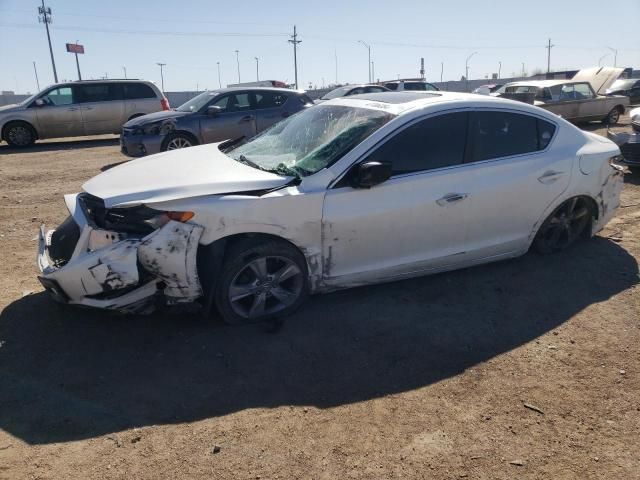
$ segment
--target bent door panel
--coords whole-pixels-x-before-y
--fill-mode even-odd
[[[528,247],[531,233],[543,213],[567,187],[570,181],[575,152],[550,148],[549,144],[553,137],[557,126],[549,122],[525,115],[492,111],[477,113],[470,126],[470,137],[474,145],[470,165],[473,186],[470,194],[471,202],[467,228],[467,245],[470,259],[477,259],[518,252]],[[481,120],[480,115],[489,117],[490,122],[483,126],[477,125]],[[503,138],[490,134],[492,129]],[[478,145],[484,142],[488,147],[484,149]]]
[[[323,253],[325,261],[324,275],[327,283],[340,286],[389,279],[455,264],[463,261],[465,256],[465,228],[469,202],[464,194],[470,189],[468,167],[462,164],[464,156],[467,118],[467,112],[456,112],[423,119],[394,133],[362,161],[390,162],[394,173],[390,179],[370,189],[352,188],[343,180],[326,194],[323,215]],[[461,198],[453,199],[453,194],[459,194]]]

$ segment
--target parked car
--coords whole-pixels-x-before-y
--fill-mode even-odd
[[[473,90],[472,93],[476,94],[489,95],[495,92],[503,86],[503,84],[488,84],[486,85],[482,85]]]
[[[327,100],[354,95],[369,93],[379,93],[389,91],[389,89],[383,86],[370,84],[359,84],[355,85],[346,85],[335,89],[327,93],[315,102],[319,103]]]
[[[403,91],[407,90],[412,91],[438,91],[439,89],[434,85],[430,83],[425,81],[415,80],[398,80],[396,81],[384,82],[384,86],[390,90],[395,91]]]
[[[243,137],[250,138],[279,121],[313,104],[313,102],[304,92],[279,88],[227,88],[202,93],[172,111],[160,112],[130,120],[122,127],[121,140],[121,150],[124,154],[135,157],[198,145]]]
[[[124,311],[147,311],[161,303],[199,302],[206,310],[213,303],[228,323],[254,322],[293,312],[312,293],[400,279],[515,257],[533,248],[543,253],[565,250],[581,237],[596,234],[615,214],[623,184],[622,168],[611,162],[620,152],[614,143],[593,133],[584,132],[552,113],[527,104],[486,96],[457,93],[389,92],[334,99],[293,115],[242,145],[209,144],[140,159],[112,168],[83,184],[83,193],[64,196],[71,215],[58,229],[48,233],[41,226],[38,258],[43,286],[58,300],[66,303]]]
[[[524,98],[532,98],[535,105],[550,111],[572,122],[602,121],[609,124],[616,124],[630,102],[627,96],[605,96],[604,93],[613,83],[623,70],[622,68],[604,67],[596,67],[579,71],[571,80],[557,80],[523,81],[509,83],[504,86],[504,96],[513,96],[520,95]]]
[[[118,134],[123,124],[129,120],[146,114],[170,109],[169,103],[163,94],[152,82],[139,80],[102,80],[98,81],[81,81],[57,84],[48,87],[19,104],[0,107],[0,126],[1,138],[16,147],[24,147],[32,144],[39,139],[106,134]]]
[[[640,79],[617,79],[606,91],[606,95],[620,95],[629,97],[630,104],[640,104]]]
[[[631,131],[619,131],[607,130],[608,138],[618,145],[624,158],[624,164],[634,171],[640,171],[640,108],[636,108],[630,112],[631,122]]]

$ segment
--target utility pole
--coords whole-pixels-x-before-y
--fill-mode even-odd
[[[256,80],[259,81],[259,59],[258,57],[254,57],[256,61]]]
[[[502,64],[500,60],[499,62],[498,77],[496,78],[500,79],[501,75],[501,68]]]
[[[58,79],[52,47],[49,29],[48,25],[52,22],[51,15],[51,8],[45,7],[44,0],[42,0],[42,7],[38,7],[39,17],[39,22],[44,23],[45,25],[47,36],[50,53],[55,82],[58,83]]]
[[[547,73],[550,73],[550,65],[551,49],[556,45],[552,45],[551,43],[551,39],[548,39],[548,43],[547,47],[545,47],[548,51],[548,60]]]
[[[611,47],[607,47],[608,49],[614,53],[614,65],[612,66],[616,67],[617,65],[617,54],[618,50]]]
[[[239,62],[239,50],[235,50],[237,63],[237,69],[238,79],[238,83],[241,83],[240,69]]]
[[[372,80],[371,81],[372,83],[375,82],[375,76],[374,61],[371,61],[371,76]]]
[[[443,78],[444,62],[441,62],[441,70],[440,81],[442,84]]]
[[[125,66],[123,66],[124,78],[127,79],[127,71]]]
[[[40,91],[40,88],[38,76],[36,67],[36,63],[34,60],[33,63],[34,70],[37,86],[38,91]]]
[[[337,50],[334,49],[335,65],[335,83],[337,86],[338,82],[338,63]]]
[[[471,54],[466,58],[465,65],[465,90],[468,91],[468,87],[469,73],[468,75],[469,67],[469,61],[474,55],[478,53],[477,51]]]
[[[218,75],[219,87],[219,88],[223,88],[221,86],[221,80],[220,67],[220,63],[218,60],[217,65]]]
[[[365,46],[367,48],[368,52],[368,82],[371,83],[371,50],[370,45],[361,40],[358,40],[358,42]]]
[[[298,83],[297,59],[297,45],[302,41],[297,39],[297,30],[295,24],[293,34],[289,40],[287,41],[293,45],[294,55],[294,70],[295,84],[295,88],[298,89],[299,88]]]
[[[163,71],[163,67],[167,64],[165,63],[161,63],[157,62],[157,65],[160,66],[161,77],[161,81],[162,91],[164,94],[164,86]]]
[[[525,75],[525,64],[526,63],[522,62],[522,77],[526,76]]]

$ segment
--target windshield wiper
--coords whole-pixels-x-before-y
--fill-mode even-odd
[[[238,157],[240,162],[252,167],[261,170],[266,171],[268,170],[266,170],[247,158],[247,157],[242,154]]]

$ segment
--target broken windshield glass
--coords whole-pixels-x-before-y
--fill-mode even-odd
[[[390,113],[378,110],[337,105],[318,105],[300,112],[277,124],[246,143],[226,153],[236,160],[245,163],[247,159],[261,169],[284,175],[303,176],[312,174],[332,164],[395,116]]]

